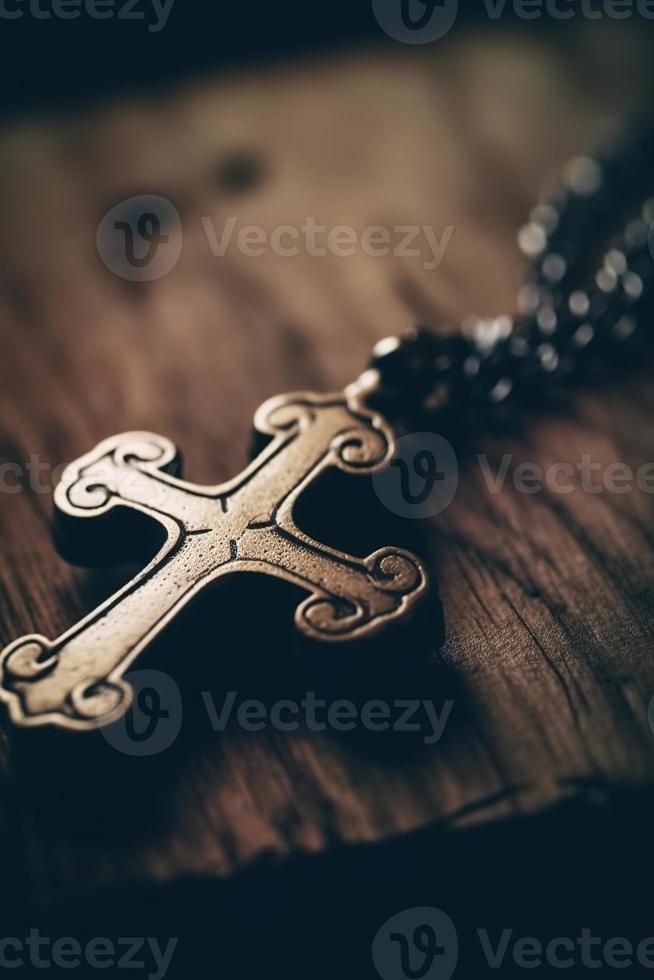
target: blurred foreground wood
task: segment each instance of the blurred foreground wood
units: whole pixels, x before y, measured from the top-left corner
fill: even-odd
[[[112,592],[116,573],[73,569],[56,554],[48,528],[51,472],[117,431],[144,428],[170,436],[184,452],[186,476],[201,483],[224,480],[244,467],[254,410],[269,395],[290,390],[339,388],[358,374],[374,341],[421,321],[443,329],[469,312],[491,314],[512,309],[521,268],[514,237],[542,183],[573,153],[584,151],[610,132],[643,84],[647,45],[608,31],[606,37],[574,35],[559,52],[535,40],[469,39],[427,52],[389,50],[203,84],[77,116],[16,124],[0,138],[0,332],[1,456],[21,468],[24,490],[0,496],[0,644],[33,630],[55,637]],[[326,849],[340,842],[376,841],[436,822],[457,826],[545,808],[564,798],[648,783],[654,776],[654,739],[647,720],[653,689],[654,500],[645,493],[518,494],[509,477],[501,493],[490,494],[473,453],[462,466],[459,490],[450,508],[420,529],[420,546],[439,582],[448,627],[442,660],[457,684],[451,732],[440,743],[400,759],[311,731],[214,734],[172,779],[152,780],[147,798],[132,797],[116,759],[103,787],[123,809],[122,820],[99,819],[98,776],[62,744],[47,767],[52,781],[32,785],[20,752],[4,742],[2,879],[31,897],[89,890],[99,884],[231,872],[263,854]],[[635,470],[650,459],[654,397],[649,378],[638,377],[577,397],[568,414],[536,420],[520,438],[480,439],[474,451],[487,454],[494,472],[505,455],[542,466],[559,461],[625,462]],[[203,216],[219,235],[226,224],[301,227],[308,218],[327,228],[418,225],[453,231],[442,261],[434,270],[423,238],[419,257],[323,256],[243,255],[232,245],[223,257],[212,255]],[[97,225],[112,204],[138,194],[161,194],[177,205],[184,232],[183,253],[173,272],[152,282],[127,283],[102,264],[96,246]],[[186,669],[199,657],[239,658],[217,641],[207,650],[183,650]],[[43,461],[41,493],[24,467]],[[2,470],[7,487],[19,471]]]

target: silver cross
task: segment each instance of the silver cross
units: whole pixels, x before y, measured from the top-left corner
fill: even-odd
[[[113,722],[129,708],[133,692],[122,676],[138,655],[198,592],[229,574],[244,571],[271,575],[305,589],[308,595],[295,611],[295,625],[304,635],[330,643],[367,637],[410,609],[427,590],[427,576],[421,561],[402,549],[385,547],[362,559],[328,547],[307,536],[294,524],[293,509],[300,494],[326,469],[333,466],[352,474],[369,473],[387,463],[393,451],[393,435],[384,419],[365,408],[353,394],[321,395],[302,393],[272,398],[255,415],[255,427],[271,441],[243,472],[225,484],[203,488],[169,474],[178,456],[174,445],[164,437],[139,431],[110,437],[66,469],[55,493],[55,507],[62,516],[82,522],[107,520],[114,508],[130,508],[158,521],[165,531],[165,543],[153,560],[121,590],[55,641],[36,634],[17,639],[0,654],[0,696],[8,705],[13,722],[26,726],[49,724],[82,731]]]

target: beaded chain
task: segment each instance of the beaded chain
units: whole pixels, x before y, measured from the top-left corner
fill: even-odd
[[[564,170],[563,180],[553,194],[537,203],[517,238],[521,250],[530,262],[526,280],[518,293],[517,313],[488,319],[469,317],[455,334],[439,335],[422,328],[382,340],[374,348],[369,374],[374,379],[375,397],[390,417],[403,418],[417,413],[447,415],[459,424],[474,416],[477,420],[499,405],[532,402],[564,383],[642,358],[646,351],[647,323],[654,312],[654,198],[646,198],[654,173],[654,127],[641,121],[632,125],[609,153],[573,159]],[[629,220],[620,228],[618,223],[627,213]]]

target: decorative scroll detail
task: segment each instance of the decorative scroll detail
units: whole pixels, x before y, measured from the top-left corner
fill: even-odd
[[[54,495],[57,512],[76,526],[109,519],[115,508],[129,508],[158,521],[165,531],[165,544],[147,567],[114,596],[56,640],[37,635],[26,636],[9,645],[0,656],[0,697],[8,704],[12,720],[19,725],[53,724],[82,731],[115,721],[130,707],[132,691],[122,678],[129,665],[184,606],[206,586],[233,572],[244,571],[272,575],[307,590],[309,596],[296,608],[295,625],[306,636],[329,643],[365,638],[407,612],[427,591],[427,575],[419,560],[404,550],[384,547],[363,560],[324,546],[299,530],[293,521],[293,506],[303,490],[330,466],[352,473],[368,473],[386,464],[392,454],[393,436],[384,420],[347,395],[322,396],[302,393],[272,398],[256,412],[255,427],[271,441],[239,477],[221,486],[203,487],[183,481],[169,472],[178,466],[177,450],[168,439],[149,433],[128,433],[108,439],[66,469]]]

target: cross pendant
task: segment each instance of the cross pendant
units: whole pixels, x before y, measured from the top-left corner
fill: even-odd
[[[184,481],[170,473],[177,463],[177,450],[167,438],[137,431],[112,437],[66,468],[55,492],[55,511],[68,522],[86,530],[89,522],[109,522],[117,508],[127,508],[159,523],[166,540],[153,560],[127,585],[55,641],[36,634],[17,639],[0,654],[0,698],[7,703],[13,722],[23,726],[52,725],[86,731],[115,721],[128,710],[133,692],[123,676],[136,657],[201,590],[228,574],[244,571],[271,575],[304,589],[308,594],[295,611],[295,627],[306,636],[332,644],[367,637],[408,612],[428,590],[425,566],[409,552],[387,546],[362,559],[323,545],[302,532],[294,523],[293,506],[306,487],[331,466],[352,474],[369,473],[388,463],[393,451],[393,433],[384,419],[364,406],[355,393],[348,392],[324,396],[306,392],[276,397],[263,404],[255,415],[255,428],[270,440],[266,447],[238,477],[221,485],[206,487]]]

